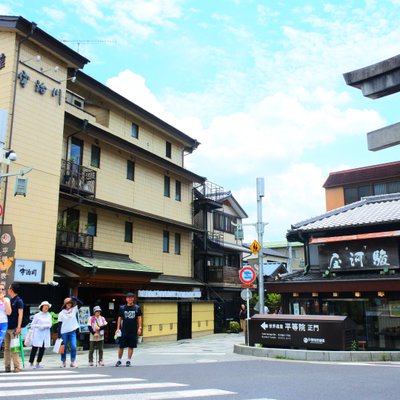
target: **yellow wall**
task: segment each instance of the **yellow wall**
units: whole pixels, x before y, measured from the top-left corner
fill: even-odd
[[[59,65],[57,78],[61,80],[66,77],[66,69],[58,60],[41,50],[42,60],[38,66],[34,60],[27,62],[28,66],[19,64],[19,72],[25,70],[30,78],[24,89],[17,80],[15,103],[14,120],[11,148],[18,154],[18,159],[10,165],[10,174],[32,167],[33,171],[25,176],[28,180],[28,193],[26,197],[20,196],[14,197],[15,177],[8,178],[8,186],[5,211],[5,224],[13,224],[13,229],[16,240],[16,258],[42,260],[46,262],[45,282],[53,278],[54,256],[59,188],[59,180],[64,112],[64,100],[58,105],[58,98],[52,96],[52,88],[65,90],[65,83],[58,83],[45,74],[41,72],[40,67],[45,70],[50,66]],[[15,64],[13,58],[15,53],[12,49],[14,44],[12,35],[2,34],[2,40],[6,37],[9,41],[6,54],[6,73],[9,79],[1,80],[2,84],[7,81],[7,95],[10,101],[13,95],[9,89],[14,86],[10,79],[14,81],[15,71]],[[38,48],[28,41],[23,44],[21,48],[20,60],[24,61],[34,57],[38,52]],[[35,84],[37,80],[46,85],[47,90],[43,95],[35,91]],[[7,125],[7,132],[6,149],[9,142],[10,118]],[[11,100],[9,105],[4,106],[11,110]]]
[[[329,211],[337,208],[342,207],[345,205],[344,196],[344,191],[343,187],[337,187],[333,188],[329,188],[325,189],[326,207],[326,211]]]
[[[177,333],[178,313],[178,307],[176,302],[172,302],[170,303],[145,303],[141,304],[143,315],[143,336],[145,340],[156,340],[162,337],[169,338],[176,340]]]
[[[178,302],[170,302],[166,303],[146,303],[140,304],[143,314],[143,336],[145,341],[164,340],[169,339],[176,340],[178,329]],[[211,302],[192,302],[192,337],[200,336],[210,334],[214,332],[214,304]]]
[[[194,337],[212,333],[214,332],[214,303],[200,302],[202,303],[192,303],[192,337]]]

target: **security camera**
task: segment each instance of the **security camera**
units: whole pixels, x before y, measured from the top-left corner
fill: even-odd
[[[12,151],[12,153],[11,151],[8,157],[10,161],[16,161],[17,159],[17,155],[16,153]]]

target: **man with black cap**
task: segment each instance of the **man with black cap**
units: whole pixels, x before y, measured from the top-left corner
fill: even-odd
[[[131,367],[131,360],[134,350],[137,346],[137,339],[138,335],[141,336],[142,332],[142,312],[140,307],[135,302],[135,298],[134,293],[130,292],[126,294],[126,305],[120,307],[115,335],[119,337],[118,360],[115,366],[118,367],[122,365],[122,359],[124,348],[128,347],[128,358],[126,362],[127,367]]]

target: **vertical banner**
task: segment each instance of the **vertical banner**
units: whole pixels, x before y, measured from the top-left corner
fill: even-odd
[[[4,284],[8,287],[12,283],[14,279],[15,255],[15,249],[16,243],[15,238],[12,231],[12,224],[8,225],[0,225],[0,282]]]

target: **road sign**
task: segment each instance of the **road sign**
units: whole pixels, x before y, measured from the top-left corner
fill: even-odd
[[[257,254],[261,248],[260,244],[256,241],[258,240],[254,240],[250,246],[251,251],[252,249],[253,254]]]
[[[246,301],[251,299],[252,295],[251,291],[248,289],[243,289],[241,292],[241,296],[242,300]]]
[[[255,270],[251,267],[250,266],[246,266],[239,270],[239,277],[241,282],[245,284],[250,284],[254,282],[256,278],[256,274]]]

